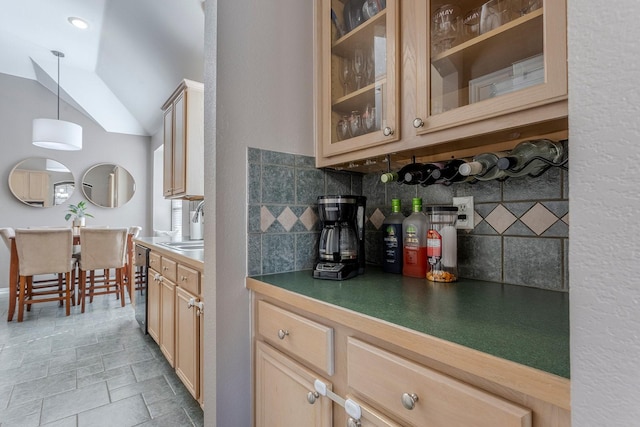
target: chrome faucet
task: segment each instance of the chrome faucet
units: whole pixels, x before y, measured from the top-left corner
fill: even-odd
[[[192,219],[192,223],[196,223],[200,222],[200,217],[202,216],[203,218],[204,214],[204,205],[205,201],[203,199],[197,206],[193,216]]]

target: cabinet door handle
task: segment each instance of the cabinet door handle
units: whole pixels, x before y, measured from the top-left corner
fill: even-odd
[[[420,128],[424,126],[424,121],[420,118],[415,118],[413,122],[414,129],[415,128]]]
[[[402,404],[407,410],[413,410],[415,407],[416,402],[420,399],[419,398],[415,393],[403,393],[401,398]]]
[[[284,340],[285,337],[289,335],[289,331],[287,330],[280,329],[278,332],[278,335],[279,339]]]
[[[392,128],[387,126],[387,127],[384,128],[383,131],[384,136],[388,136],[393,135],[394,132]]]
[[[347,427],[361,427],[361,423],[360,420],[355,419],[351,417],[350,416],[347,422]]]
[[[190,309],[196,305],[195,300],[195,298],[190,298],[187,304],[187,308]]]
[[[307,399],[308,403],[313,405],[319,397],[319,393],[317,392],[312,392],[310,391],[307,395]]]

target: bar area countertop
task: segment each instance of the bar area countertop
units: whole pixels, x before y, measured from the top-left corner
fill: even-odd
[[[203,272],[204,266],[204,250],[200,245],[188,247],[188,244],[195,244],[202,243],[203,246],[205,241],[199,240],[183,240],[174,238],[167,236],[162,236],[158,237],[139,237],[134,239],[134,243],[141,245],[158,252],[163,255],[168,256],[174,259],[199,270]],[[170,246],[166,244],[175,244],[178,246]],[[187,245],[180,245],[180,243],[186,243]]]
[[[345,309],[405,328],[562,377],[569,378],[569,294],[560,292],[477,280],[462,279],[453,283],[436,283],[400,275],[384,273],[380,268],[368,266],[365,274],[345,281],[334,281],[313,279],[311,270],[249,277],[247,281],[248,288],[269,296],[270,289],[280,296],[281,290]]]

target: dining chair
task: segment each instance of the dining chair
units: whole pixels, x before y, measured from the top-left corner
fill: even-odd
[[[129,231],[127,245],[127,271],[126,278],[132,282],[128,283],[130,295],[136,290],[141,289],[142,281],[142,273],[141,271],[142,267],[134,265],[135,251],[135,245],[133,241],[136,237],[138,237],[142,229],[142,226],[130,226]]]
[[[17,255],[15,250],[15,246],[12,250],[12,243],[15,236],[15,232],[13,228],[9,227],[0,228],[0,235],[8,249],[10,254],[10,260],[8,284],[9,290],[9,304],[7,321],[12,321],[17,300],[18,277],[17,270]]]
[[[54,301],[65,302],[66,316],[70,316],[72,284],[75,279],[73,272],[75,262],[72,257],[73,237],[71,228],[41,228],[37,229],[15,229],[15,241],[18,263],[18,278],[19,282],[18,301],[18,323],[23,321],[25,304],[29,310],[32,304]],[[56,274],[57,281],[49,281],[36,289],[34,285],[34,275]]]
[[[85,301],[88,295],[90,304],[95,295],[115,294],[121,301],[121,306],[125,307],[125,286],[124,273],[126,261],[127,238],[128,228],[80,228],[80,236],[81,250],[79,258],[79,296],[81,303],[81,313],[85,312]],[[112,283],[110,279],[105,282],[98,282],[90,275],[89,285],[87,290],[87,273],[92,273],[96,270],[109,270],[115,268],[115,279]]]

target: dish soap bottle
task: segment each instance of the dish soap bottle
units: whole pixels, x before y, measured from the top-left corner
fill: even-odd
[[[400,199],[391,199],[392,213],[384,220],[382,228],[383,230],[383,255],[382,266],[384,272],[401,274],[403,269],[403,235],[402,230],[405,217],[401,212],[401,203]]]
[[[412,209],[413,213],[403,221],[403,267],[402,274],[406,276],[421,278],[425,278],[428,270],[427,257],[427,235],[428,227],[426,215],[422,211],[422,198],[412,198]]]

